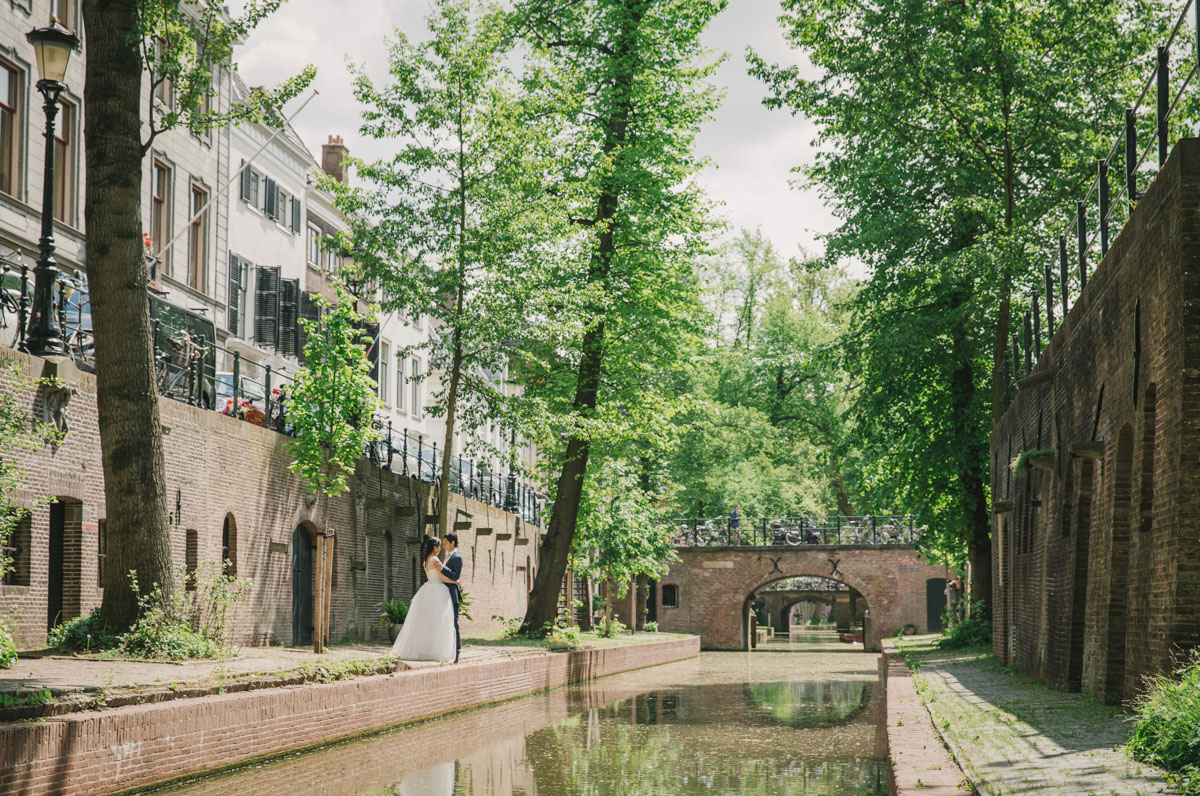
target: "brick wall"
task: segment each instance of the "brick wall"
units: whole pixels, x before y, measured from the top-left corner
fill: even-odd
[[[293,569],[296,538],[309,543],[321,515],[320,501],[308,505],[304,484],[286,468],[290,459],[284,447],[286,437],[235,419],[161,398],[174,561],[178,568],[187,561],[189,531],[193,531],[198,562],[221,560],[226,523],[237,574],[252,581],[250,596],[234,615],[234,641],[241,644],[293,643]],[[68,407],[69,434],[58,448],[46,446],[22,459],[29,477],[16,498],[20,506],[32,507],[37,496],[58,496],[58,506],[33,508],[27,552],[28,585],[0,586],[0,614],[13,616],[18,646],[27,649],[43,645],[53,601],[51,558],[61,575],[61,616],[67,618],[89,612],[102,598],[98,572],[101,528],[106,518],[95,399],[95,379],[64,360],[43,360],[0,347],[0,356],[11,358],[31,377],[53,372],[79,390]],[[386,629],[378,627],[376,605],[386,597],[408,599],[420,584],[419,546],[425,519],[430,516],[432,496],[424,483],[370,466],[364,459],[347,493],[330,501],[328,526],[336,533],[331,637],[386,638]],[[516,515],[452,494],[449,508],[465,560],[463,582],[474,603],[464,632],[490,629],[492,615],[519,616],[525,612],[530,571],[536,566],[537,528],[522,524]],[[51,517],[62,511],[62,564],[51,553]],[[18,400],[41,412],[42,397],[26,390]]]
[[[871,617],[871,633],[866,640],[868,649],[879,649],[879,641],[911,623],[921,632],[927,631],[926,581],[946,578],[945,566],[927,564],[915,549],[895,547],[851,548],[804,547],[781,549],[694,548],[678,549],[680,558],[655,587],[659,626],[663,631],[698,633],[705,649],[745,649],[747,644],[749,600],[755,591],[775,581],[800,576],[831,577],[858,591]],[[661,596],[664,585],[677,588],[678,606],[664,606]],[[836,560],[837,575],[832,574]]]
[[[264,690],[74,714],[46,723],[15,723],[0,726],[0,792],[29,794],[81,794],[119,791],[321,744],[358,734],[627,670],[692,657],[700,650],[695,637],[558,654],[533,655],[439,668],[428,668],[326,684]]]
[[[1088,691],[1113,702],[1134,696],[1144,675],[1162,670],[1174,650],[1200,643],[1200,405],[1200,246],[1200,140],[1186,139],[1178,145],[1043,353],[1031,375],[1019,383],[1015,399],[991,436],[993,515],[995,654],[1056,687]],[[1051,469],[1012,473],[1009,463],[1022,449],[1055,448]]]

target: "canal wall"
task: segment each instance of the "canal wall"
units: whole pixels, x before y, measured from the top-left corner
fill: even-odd
[[[886,728],[890,775],[889,792],[893,796],[905,796],[909,794],[925,796],[959,796],[965,791],[961,786],[966,778],[944,745],[942,739],[917,691],[910,672],[894,642],[883,641],[880,659],[880,674],[886,690]]]
[[[1200,138],[1180,140],[1030,371],[1018,381],[1015,399],[991,433],[994,652],[999,659],[1059,689],[1089,692],[1113,704],[1135,696],[1148,676],[1170,667],[1173,655],[1200,643],[1200,372]],[[1025,470],[1016,473],[1011,464],[1023,452],[1041,452]]]
[[[241,420],[160,397],[172,555],[176,569],[229,559],[234,573],[252,584],[246,602],[231,609],[232,643],[243,646],[275,644],[308,646],[312,638],[313,548],[323,506],[289,468],[288,437]],[[0,587],[0,615],[7,617],[19,649],[41,648],[53,623],[86,614],[102,602],[108,544],[104,480],[98,429],[95,375],[78,370],[70,359],[34,357],[0,345],[0,358],[11,360],[28,379],[54,375],[72,390],[64,407],[69,431],[60,445],[4,452],[27,471],[26,482],[15,494],[15,505],[28,511],[13,533],[13,571]],[[419,551],[434,497],[427,483],[360,461],[345,493],[329,500],[328,528],[335,533],[330,637],[387,641],[387,628],[379,626],[377,604],[388,599],[410,599],[422,582]],[[540,530],[514,514],[452,492],[447,506],[464,560],[463,585],[472,600],[473,621],[463,621],[463,633],[474,634],[498,629],[492,616],[523,617],[536,569]],[[46,408],[47,392],[0,378],[0,395],[14,395],[19,405],[40,420]],[[56,506],[36,505],[41,496],[56,496]]]
[[[420,669],[332,683],[238,693],[76,714],[40,723],[0,725],[0,792],[26,795],[114,793],[238,765],[440,715],[634,669],[695,657],[699,652],[699,638],[689,637],[653,642]]]

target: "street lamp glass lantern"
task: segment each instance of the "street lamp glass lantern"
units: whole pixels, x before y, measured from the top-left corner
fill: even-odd
[[[60,83],[64,81],[71,52],[79,47],[80,41],[78,37],[55,20],[50,25],[30,31],[27,35],[27,40],[34,46],[39,76],[40,80]]]

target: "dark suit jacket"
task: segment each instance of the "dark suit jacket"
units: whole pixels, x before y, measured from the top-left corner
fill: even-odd
[[[463,559],[456,550],[446,560],[441,570],[444,575],[455,580],[460,580],[463,564]],[[451,596],[454,607],[457,613],[460,602],[460,587],[452,584],[446,584]]]

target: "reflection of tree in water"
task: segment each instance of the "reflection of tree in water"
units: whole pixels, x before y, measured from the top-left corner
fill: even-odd
[[[746,684],[746,694],[749,702],[776,722],[794,727],[818,727],[842,723],[853,716],[870,700],[871,683],[867,681],[844,681],[822,682],[821,681],[756,683]]]
[[[779,794],[786,796],[876,796],[887,792],[886,761],[874,758],[856,758],[832,760],[798,760],[781,749],[778,757],[764,759],[751,757],[749,751],[727,743],[714,744],[704,733],[689,732],[687,728],[646,721],[639,700],[627,699],[576,715],[553,726],[531,733],[526,739],[526,757],[532,769],[537,796],[581,795],[592,796],[737,793],[752,796]],[[729,732],[729,728],[714,723],[711,728],[713,737]]]

